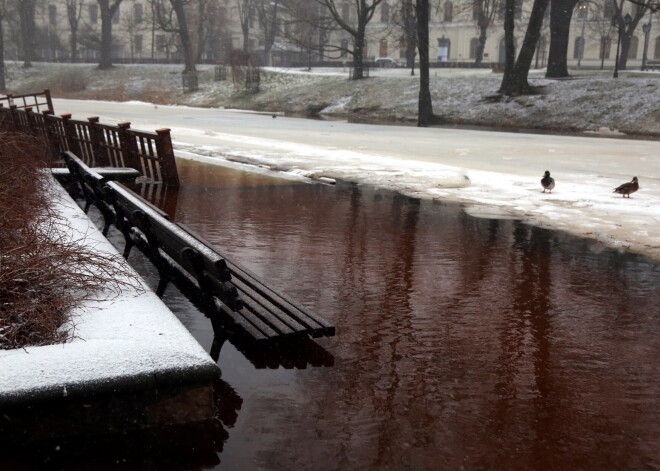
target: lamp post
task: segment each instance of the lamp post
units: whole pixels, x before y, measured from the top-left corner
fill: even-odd
[[[588,5],[585,3],[581,3],[578,8],[578,18],[582,19],[581,35],[580,40],[580,48],[578,52],[578,57],[577,68],[579,69],[581,66],[581,62],[584,56],[585,42],[585,26],[588,13],[587,8],[588,10]]]
[[[619,22],[616,13],[612,19],[612,26],[618,27],[618,36],[616,53],[615,60],[615,66],[614,71],[613,78],[618,78],[619,62],[619,53],[620,49],[621,37],[625,29],[630,23],[632,21],[632,17],[627,13],[624,18],[622,23]]]
[[[644,35],[644,42],[643,55],[641,69],[642,71],[646,70],[646,66],[648,51],[649,39],[649,35],[652,25],[652,20],[653,12],[651,12],[648,23],[643,25],[642,28]]]

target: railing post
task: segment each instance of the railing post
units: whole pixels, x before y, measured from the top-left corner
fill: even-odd
[[[122,122],[117,125],[119,129],[119,137],[124,165],[138,170],[144,174],[140,160],[137,145],[134,140],[129,134],[130,122]]]
[[[64,132],[64,138],[67,150],[68,150],[82,160],[84,157],[82,154],[79,141],[77,137],[75,126],[71,122],[72,115],[70,113],[66,113],[60,115]]]
[[[33,111],[32,107],[27,107],[23,110],[25,113],[27,125],[29,126],[29,132],[36,136],[42,136],[43,134],[39,129],[38,123],[36,122],[35,115]]]
[[[106,149],[101,145],[104,141],[102,131],[96,126],[99,121],[99,117],[88,117],[88,130],[94,157],[94,162],[84,162],[89,166],[94,166],[101,167],[109,165],[109,160]]]
[[[160,129],[156,131],[157,135],[156,144],[157,153],[161,164],[163,180],[166,185],[171,188],[179,188],[179,180],[170,132],[170,129]]]
[[[11,132],[18,132],[19,126],[18,128],[17,119],[18,119],[17,114],[17,106],[14,104],[10,104],[9,109],[9,114],[10,118],[9,123],[9,127]]]
[[[52,101],[50,89],[44,89],[44,93],[48,107],[48,108],[54,115],[54,107]]]
[[[59,159],[60,152],[64,150],[62,147],[59,133],[53,128],[57,125],[53,121],[57,119],[52,114],[52,110],[45,110],[42,112],[44,125],[44,133],[48,146],[48,153],[50,157],[50,161],[51,165]]]

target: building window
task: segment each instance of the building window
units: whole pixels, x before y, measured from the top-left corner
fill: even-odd
[[[447,38],[441,37],[443,38],[438,38],[438,45],[437,62],[445,62],[449,59],[450,55],[450,51],[451,41]]]
[[[636,59],[638,54],[638,52],[639,40],[637,36],[633,36],[630,40],[629,48],[628,53],[628,59]]]
[[[603,18],[604,20],[611,21],[611,20],[615,13],[615,6],[614,2],[609,1],[605,1],[603,7]]]
[[[444,3],[443,20],[444,22],[448,22],[448,23],[453,21],[453,4],[451,1],[447,1]]]
[[[115,25],[119,23],[120,15],[120,9],[118,6],[117,9],[114,14],[112,18],[112,24]]]
[[[379,51],[379,56],[382,57],[387,57],[388,55],[388,43],[387,39],[382,39],[380,40]]]
[[[611,39],[608,37],[603,37],[601,40],[600,55],[600,59],[610,59]]]
[[[516,0],[515,3],[514,17],[516,20],[520,20],[522,18],[523,2],[522,0]]]
[[[584,39],[581,37],[577,37],[575,40],[574,45],[573,59],[581,59],[583,58],[584,44]]]
[[[347,51],[349,43],[350,42],[346,39],[342,39],[341,42],[341,46],[340,57],[344,58],[345,57],[347,56]]]
[[[389,21],[390,8],[388,3],[384,2],[381,6],[381,23],[388,23]]]
[[[89,8],[89,20],[91,24],[97,24],[98,20],[98,6],[96,5],[90,5]]]
[[[49,5],[48,9],[49,15],[49,21],[50,25],[55,26],[57,25],[57,7],[54,5]]]
[[[350,6],[347,4],[343,4],[342,7],[342,17],[343,21],[348,22],[350,21]]]
[[[137,2],[134,6],[134,21],[137,23],[141,23],[143,20],[143,5]]]
[[[164,52],[166,50],[167,44],[167,40],[165,35],[160,34],[156,36],[156,51],[160,52]]]
[[[655,59],[660,59],[660,36],[658,36],[655,41],[654,58]]]
[[[472,59],[476,59],[476,52],[479,45],[479,38],[473,37],[470,41],[470,47],[469,58]]]
[[[138,54],[142,53],[143,49],[143,36],[141,35],[135,35],[134,40],[134,49],[137,54]]]

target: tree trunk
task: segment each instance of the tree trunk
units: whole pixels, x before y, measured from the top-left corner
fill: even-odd
[[[353,65],[352,80],[359,80],[364,78],[364,56],[365,40],[366,24],[362,18],[358,18],[357,33],[355,36],[355,41],[353,53]]]
[[[195,55],[193,45],[190,36],[186,19],[184,6],[182,0],[170,0],[170,2],[177,18],[178,28],[178,32],[181,44],[184,61],[184,69],[183,73],[189,73],[193,74],[196,73]]]
[[[475,64],[481,64],[483,61],[483,56],[485,48],[485,44],[487,39],[487,33],[488,25],[486,21],[486,24],[482,24],[479,28],[480,30],[480,34],[478,40],[478,44],[475,53]]]
[[[524,41],[512,72],[511,79],[506,88],[502,87],[501,92],[506,95],[513,96],[521,95],[530,93],[531,88],[528,82],[528,75],[533,59],[534,53],[540,37],[545,12],[550,0],[535,0],[532,10]]]
[[[102,70],[106,70],[113,67],[112,60],[112,19],[118,8],[122,0],[114,0],[114,3],[110,4],[110,0],[97,0],[99,4],[101,16],[101,38],[100,59],[98,68]]]
[[[4,17],[0,16],[0,93],[6,94],[6,87],[5,68],[4,45],[4,39],[3,18]]]
[[[71,62],[75,63],[76,61],[77,63],[78,55],[78,42],[77,31],[72,31],[71,34]]]
[[[515,0],[505,0],[504,36],[505,50],[505,60],[503,77],[499,92],[501,93],[511,87],[513,76],[513,70],[515,63],[515,42],[514,38],[515,20]]]
[[[32,67],[32,61],[34,58],[35,40],[36,36],[35,13],[35,0],[21,0],[19,5],[19,15],[21,35],[21,39],[23,48],[24,59],[23,68],[28,68]]]
[[[570,25],[572,16],[577,0],[551,0],[550,24],[551,36],[546,77],[551,78],[561,78],[569,76],[568,72],[567,59],[568,54]]]
[[[429,49],[429,7],[428,0],[416,0],[417,12],[417,39],[420,62],[420,85],[418,109],[418,127],[427,127],[433,121],[433,112],[432,99],[430,91]]]

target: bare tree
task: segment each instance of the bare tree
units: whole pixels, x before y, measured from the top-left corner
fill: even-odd
[[[101,35],[100,56],[99,69],[105,70],[113,67],[112,60],[112,44],[113,40],[112,33],[112,18],[117,12],[122,1],[123,0],[97,0],[101,15]]]
[[[243,36],[243,51],[248,53],[249,49],[249,32],[251,25],[251,20],[255,10],[255,0],[236,0],[237,6],[238,8],[239,20]]]
[[[633,3],[634,7],[628,21],[623,12],[624,0],[611,0],[614,5],[614,17],[612,22],[616,23],[615,28],[621,32],[621,36],[620,53],[618,58],[616,58],[619,70],[625,70],[627,66],[627,61],[630,49],[631,40],[638,25],[641,20],[648,11],[657,8],[657,3],[650,0],[643,1],[637,1]]]
[[[497,17],[501,10],[502,0],[469,0],[466,5],[472,13],[475,19],[475,25],[479,33],[477,46],[475,52],[475,64],[481,64],[483,60],[484,52],[489,30],[493,25]]]
[[[268,66],[272,66],[272,58],[271,51],[276,39],[278,27],[278,15],[280,8],[280,0],[256,0],[255,5],[260,25],[264,40],[264,60]]]
[[[546,10],[550,0],[535,0],[531,12],[524,40],[517,59],[511,68],[510,62],[513,55],[513,34],[515,7],[515,2],[511,0],[506,0],[505,17],[505,38],[507,50],[507,63],[505,66],[505,72],[499,92],[504,95],[513,96],[532,93],[533,89],[528,82],[528,77],[535,50],[541,35],[542,26]]]
[[[415,75],[415,61],[417,46],[417,20],[415,10],[415,6],[413,0],[402,0],[400,6],[392,16],[392,22],[399,27],[402,33],[400,40],[402,47],[405,47],[406,66],[411,69],[411,75]]]
[[[6,16],[6,9],[5,0],[0,0],[0,93],[6,93],[6,79],[4,45],[4,25],[3,23]]]
[[[67,16],[71,34],[70,41],[70,50],[71,62],[76,62],[78,57],[78,36],[79,26],[83,8],[84,0],[66,0]]]
[[[569,41],[570,26],[573,12],[579,0],[551,0],[550,23],[551,36],[546,77],[559,78],[568,77],[568,70],[567,61]]]
[[[614,31],[612,23],[611,12],[605,5],[612,0],[603,0],[605,1],[594,2],[589,4],[589,10],[591,14],[591,18],[586,21],[587,35],[599,44],[600,69],[603,70],[606,53],[610,47]]]
[[[31,68],[35,52],[36,33],[35,16],[36,0],[22,0],[18,3],[19,11],[21,38],[23,52],[24,68]]]
[[[420,64],[420,88],[418,106],[418,126],[423,127],[427,127],[431,122],[433,118],[433,112],[432,99],[430,91],[429,50],[429,4],[428,0],[416,0],[417,32],[417,43],[419,52]]]
[[[366,27],[373,17],[376,9],[384,0],[355,0],[340,2],[340,0],[314,0],[325,8],[340,28],[347,32],[353,39],[353,48],[345,50],[353,56],[353,66],[352,79],[357,80],[364,78],[364,56],[366,44]]]
[[[179,46],[184,60],[184,69],[183,73],[192,74],[196,74],[195,52],[189,31],[185,12],[186,0],[169,0],[171,9],[165,7],[162,0],[151,0],[157,23],[163,31],[177,34],[180,42]]]

